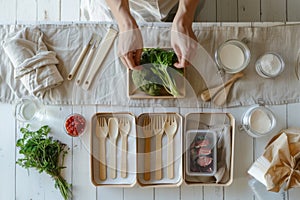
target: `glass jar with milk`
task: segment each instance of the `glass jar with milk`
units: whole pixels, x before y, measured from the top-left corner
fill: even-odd
[[[215,53],[215,59],[219,70],[224,71],[227,73],[231,73],[231,74],[239,72],[246,68],[250,61],[251,54],[249,49],[245,43],[239,40],[234,39],[230,39],[221,44]]]

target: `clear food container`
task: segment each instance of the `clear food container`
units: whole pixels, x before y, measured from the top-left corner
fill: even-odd
[[[186,141],[186,148],[187,153],[186,160],[186,171],[187,175],[192,176],[212,176],[216,173],[217,169],[217,152],[216,145],[217,139],[216,132],[212,130],[191,130],[187,132]]]

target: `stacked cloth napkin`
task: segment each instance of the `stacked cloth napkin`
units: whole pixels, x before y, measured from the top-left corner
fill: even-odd
[[[300,187],[300,129],[288,129],[282,131],[277,135],[272,138],[266,147],[265,151],[261,157],[252,165],[248,172],[251,175],[265,185],[269,191],[278,192],[283,185],[286,185],[285,190],[292,188]]]
[[[35,27],[36,28],[26,28],[20,31],[14,36],[8,39],[2,44],[4,49],[10,60],[13,64],[14,68],[14,79],[20,79],[22,83],[29,92],[34,95],[38,97],[43,97],[46,91],[51,88],[55,87],[59,85],[64,81],[61,75],[56,66],[59,62],[56,57],[56,53],[53,51],[48,51],[47,47],[43,41],[43,33],[39,29]]]

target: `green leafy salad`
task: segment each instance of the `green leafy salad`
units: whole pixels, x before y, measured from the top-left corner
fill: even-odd
[[[53,178],[55,182],[55,188],[58,188],[60,190],[61,194],[65,200],[69,199],[71,196],[71,185],[60,175],[61,169],[65,168],[63,165],[64,156],[67,154],[67,150],[65,150],[66,145],[57,140],[55,140],[51,137],[47,136],[50,131],[49,126],[42,126],[39,130],[35,131],[30,131],[28,128],[29,124],[26,127],[19,129],[24,136],[17,141],[16,146],[20,148],[19,153],[24,155],[24,158],[19,158],[16,163],[27,169],[31,168],[35,168],[39,173],[45,172]]]
[[[154,96],[158,96],[173,95],[175,98],[181,95],[176,83],[176,77],[183,76],[183,69],[178,69],[173,66],[178,60],[176,55],[174,51],[159,49],[161,48],[148,48],[143,50],[141,61],[141,65],[144,67],[140,70],[133,70],[132,75],[132,80],[135,85],[142,91],[149,95]]]

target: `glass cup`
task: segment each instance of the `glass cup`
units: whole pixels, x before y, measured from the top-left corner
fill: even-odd
[[[42,121],[46,113],[46,110],[44,105],[39,101],[33,97],[24,97],[20,99],[19,99],[15,105],[14,110],[14,115],[17,120],[23,122]]]

